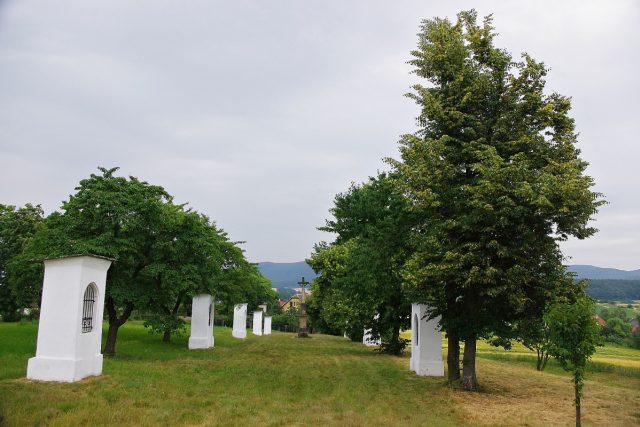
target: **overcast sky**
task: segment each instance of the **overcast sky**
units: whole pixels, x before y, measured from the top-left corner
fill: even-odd
[[[598,235],[587,240],[566,242],[563,247],[571,263],[630,269],[640,269],[640,145],[637,138],[640,113],[640,2],[634,1],[327,1],[130,1],[0,1],[0,204],[41,203],[47,213],[57,209],[80,181],[101,166],[120,166],[122,175],[133,175],[166,188],[177,199],[210,216],[236,240],[246,240],[244,247],[250,261],[298,261],[308,257],[315,242],[333,238],[316,230],[326,219],[335,194],[387,167],[381,158],[398,157],[397,142],[401,134],[413,131],[419,108],[403,95],[416,80],[407,64],[422,19],[438,16],[454,18],[459,10],[475,7],[482,16],[493,12],[498,45],[517,55],[524,50],[551,67],[547,88],[573,97],[573,115],[580,133],[579,146],[600,191],[610,203],[597,216]]]

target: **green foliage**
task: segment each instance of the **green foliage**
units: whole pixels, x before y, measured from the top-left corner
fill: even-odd
[[[276,327],[282,326],[286,326],[297,327],[299,324],[299,312],[298,308],[291,308],[287,311],[282,313],[276,314],[272,316],[272,326]]]
[[[632,335],[631,346],[632,347],[636,349],[640,349],[640,330],[638,330]]]
[[[479,25],[475,10],[459,13],[456,23],[439,18],[423,21],[417,49],[412,52],[415,72],[426,83],[416,85],[408,96],[421,107],[418,133],[403,136],[400,142],[401,161],[389,160],[397,172],[396,187],[411,200],[411,209],[417,220],[412,233],[412,255],[405,268],[405,276],[412,299],[433,307],[432,316],[442,315],[441,323],[447,333],[465,339],[492,336],[511,339],[518,320],[530,317],[532,309],[540,316],[549,292],[563,282],[564,271],[558,241],[573,236],[583,239],[596,232],[587,224],[602,203],[601,194],[590,191],[594,181],[584,173],[588,163],[580,159],[573,119],[569,116],[570,98],[555,93],[545,94],[547,68],[525,53],[518,61],[506,51],[494,46],[494,29],[489,16]],[[476,370],[470,362],[469,373]]]
[[[623,344],[627,338],[631,338],[631,332],[632,326],[627,321],[622,319],[618,317],[611,317],[607,320],[607,324],[602,330],[602,335],[606,341],[618,344]]]
[[[144,321],[144,327],[149,329],[150,333],[174,335],[182,335],[186,329],[186,322],[180,317],[172,315],[154,315],[154,316]]]
[[[163,215],[156,231],[156,239],[150,248],[148,265],[141,272],[142,279],[147,280],[154,291],[149,300],[149,305],[156,315],[145,323],[154,331],[164,333],[164,341],[169,341],[171,333],[182,328],[182,323],[178,315],[180,309],[185,303],[189,304],[194,295],[205,293],[220,297],[224,291],[242,286],[237,280],[244,277],[232,274],[239,268],[247,268],[247,264],[239,250],[228,239],[225,233],[217,228],[207,217],[180,206],[168,204],[162,206]],[[161,325],[166,326],[163,331]]]
[[[403,292],[401,270],[407,256],[407,236],[411,225],[406,199],[395,191],[388,176],[383,174],[360,185],[353,185],[346,193],[337,195],[331,212],[335,218],[320,229],[337,234],[336,241],[330,245],[323,243],[316,245],[315,250],[308,262],[320,276],[312,283],[313,296],[310,306],[311,320],[323,331],[337,333],[341,330],[365,327],[372,330],[372,335],[376,338],[381,337],[386,344],[381,348],[386,353],[401,354],[405,346],[399,335],[400,330],[409,326],[410,303]]]
[[[595,299],[600,300],[624,301],[631,300],[640,300],[640,280],[624,280],[602,279],[594,279],[589,281],[586,291],[589,296]]]
[[[38,230],[42,225],[44,212],[39,204],[35,206],[28,204],[23,207],[17,208],[13,206],[0,204],[0,318],[4,321],[17,321],[20,317],[20,309],[30,306],[19,299],[16,293],[10,286],[12,279],[9,269],[10,263],[22,253],[29,240]]]
[[[609,305],[607,306],[599,304],[596,309],[596,313],[602,318],[607,321],[613,318],[618,318],[624,321],[629,321],[632,317],[633,310],[630,310],[627,308],[614,305]]]

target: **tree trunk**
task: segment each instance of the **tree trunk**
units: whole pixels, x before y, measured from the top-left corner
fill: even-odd
[[[103,352],[104,355],[109,356],[115,356],[115,350],[118,331],[119,325],[115,322],[109,321],[109,325],[107,338]]]
[[[543,362],[542,364],[541,371],[544,371],[545,368],[549,358],[549,354],[548,352],[544,354]]]
[[[465,339],[465,344],[463,360],[463,366],[462,385],[464,390],[471,391],[476,391],[478,387],[476,375],[475,363],[476,359],[476,349],[477,339],[476,335],[471,335]]]
[[[109,322],[109,326],[107,338],[103,352],[104,355],[109,356],[115,356],[116,352],[116,341],[119,327],[123,325],[129,318],[133,310],[133,304],[129,303],[125,308],[121,316],[118,318],[114,300],[109,296],[107,296],[105,306],[107,310]]]
[[[459,363],[460,351],[459,339],[457,334],[447,331],[448,348],[447,355],[448,379],[449,382],[453,382],[460,379],[460,367]]]
[[[583,381],[582,373],[578,369],[574,374],[574,385],[575,395],[576,417],[576,427],[581,427],[581,397],[582,393]]]
[[[394,324],[392,332],[392,341],[395,345],[399,345],[400,341],[400,326],[397,322],[396,324]]]
[[[181,304],[183,296],[184,296],[184,292],[180,292],[177,297],[176,303],[174,304],[173,309],[169,309],[164,306],[162,308],[165,313],[169,319],[173,320],[173,319],[177,318],[177,314]],[[162,341],[168,343],[170,342],[171,338],[172,330],[172,326],[167,326],[163,333]]]

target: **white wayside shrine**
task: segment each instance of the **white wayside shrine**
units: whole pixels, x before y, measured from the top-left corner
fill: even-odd
[[[370,347],[375,346],[379,346],[381,345],[381,341],[379,338],[377,339],[372,338],[371,329],[364,329],[363,336],[363,344]],[[379,314],[376,314],[374,318],[375,320],[379,319]]]
[[[427,305],[413,303],[412,306],[412,339],[410,365],[410,370],[414,371],[417,375],[426,376],[444,376],[444,367],[442,359],[442,353],[441,332],[438,325],[439,317],[429,320],[425,317],[427,312]]]
[[[262,330],[263,310],[258,310],[260,311],[254,311],[253,316],[253,334],[259,336],[263,335]]]
[[[263,335],[270,335],[272,331],[272,316],[265,316],[264,319],[264,328]]]
[[[370,347],[375,346],[380,346],[381,342],[380,339],[375,339],[373,338],[371,333],[371,329],[365,329],[363,335],[363,344]]]
[[[36,352],[36,356],[28,360],[27,379],[50,381],[74,382],[89,376],[101,375],[104,356],[100,353],[106,280],[106,276],[112,260],[107,258],[90,255],[79,255],[44,260],[44,275]]]
[[[247,335],[247,303],[243,303],[235,305],[234,310],[234,316],[233,325],[232,336],[236,338],[245,339]]]
[[[200,294],[193,298],[192,306],[191,329],[191,333],[188,344],[188,349],[204,349],[214,347],[213,325],[214,311],[213,299],[211,295],[207,294]]]

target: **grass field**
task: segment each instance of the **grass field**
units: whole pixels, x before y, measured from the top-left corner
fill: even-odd
[[[390,426],[506,425],[521,426],[573,425],[572,386],[569,376],[553,363],[544,373],[536,372],[529,352],[519,347],[510,352],[480,346],[478,372],[482,388],[480,393],[468,393],[449,386],[443,378],[418,377],[408,371],[408,358],[381,355],[370,349],[339,337],[316,335],[307,340],[299,340],[291,334],[277,333],[264,337],[249,336],[247,340],[232,339],[229,328],[216,328],[216,347],[208,350],[187,351],[187,336],[178,337],[167,346],[137,323],[128,323],[120,332],[117,358],[105,359],[103,375],[71,384],[33,382],[24,379],[27,359],[33,356],[37,325],[33,324],[0,324],[0,426],[45,425],[63,426],[76,425],[319,425]],[[583,425],[640,425],[640,351],[605,346],[598,353],[594,370],[588,374],[583,407]]]

